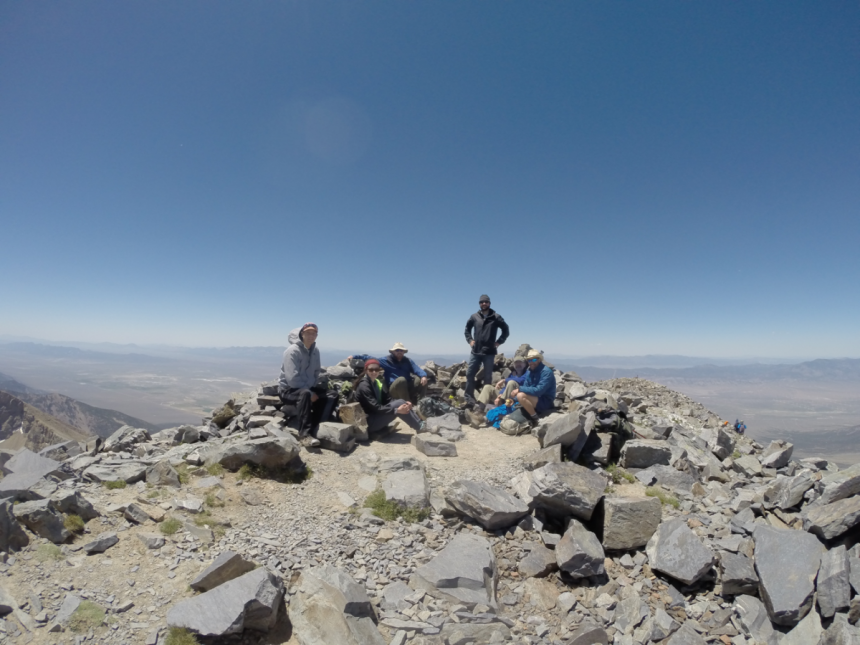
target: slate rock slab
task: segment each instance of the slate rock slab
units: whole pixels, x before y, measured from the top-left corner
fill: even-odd
[[[750,595],[743,595],[735,598],[733,608],[738,618],[744,633],[756,643],[765,643],[769,645],[778,645],[779,637],[774,629],[765,606],[758,598]]]
[[[843,544],[824,553],[816,581],[818,607],[821,617],[830,618],[837,612],[848,608],[851,596],[850,575],[850,566],[848,554]]]
[[[117,535],[113,532],[106,532],[101,534],[94,540],[82,546],[82,548],[86,553],[91,554],[102,553],[119,542]]]
[[[860,523],[860,496],[853,496],[822,505],[816,504],[809,507],[803,514],[803,526],[805,530],[828,540],[839,536]]]
[[[817,645],[857,645],[860,641],[860,629],[854,626],[850,622],[850,618],[842,614],[836,614],[831,624],[823,634]]]
[[[50,500],[45,499],[26,502],[14,506],[13,511],[15,518],[37,535],[57,544],[61,544],[71,537],[71,532],[64,527],[64,517],[53,508]]]
[[[688,526],[682,517],[662,522],[647,544],[646,551],[652,569],[659,571],[686,584],[692,584],[701,578],[714,564],[714,554]]]
[[[723,551],[720,555],[720,566],[722,590],[722,595],[749,595],[758,592],[759,579],[756,573],[753,561],[744,555]]]
[[[459,512],[475,520],[488,531],[506,528],[516,523],[530,512],[529,506],[525,503],[504,490],[496,488],[482,482],[466,480],[457,480],[449,486],[445,497],[447,502]]]
[[[218,637],[242,633],[246,628],[266,632],[275,624],[284,593],[283,581],[265,568],[261,567],[239,577],[224,583],[207,592],[182,601],[171,608],[167,615],[167,626],[185,628],[202,636]]]
[[[124,481],[129,484],[144,480],[148,465],[144,462],[132,460],[120,460],[122,461],[103,462],[89,466],[82,473],[83,477],[92,481],[101,482],[113,482]]]
[[[780,625],[794,626],[807,614],[812,606],[815,588],[815,581],[825,549],[815,536],[805,532],[787,529],[779,529],[758,524],[754,533],[755,547],[754,551],[755,567],[760,580],[760,595],[773,622]]]
[[[630,440],[625,443],[621,450],[619,464],[624,468],[647,468],[656,465],[670,465],[672,453],[671,447],[665,441],[657,440]]]
[[[181,484],[178,472],[172,467],[168,461],[162,461],[146,469],[145,479],[147,483],[156,486],[167,486],[175,488],[180,488]]]
[[[368,441],[369,437],[367,416],[359,403],[350,403],[339,406],[338,414],[342,423],[353,426],[353,436],[356,441]]]
[[[529,554],[518,563],[518,572],[522,578],[539,577],[545,577],[550,573],[558,569],[558,565],[555,552],[540,544],[534,543],[531,547]]]
[[[0,502],[0,550],[7,552],[18,551],[29,544],[29,538],[16,519],[13,512],[13,503],[4,500]]]
[[[389,473],[381,484],[387,500],[392,500],[409,507],[424,508],[428,506],[429,495],[428,484],[424,472],[420,470],[402,470]]]
[[[420,452],[427,456],[433,457],[437,456],[446,457],[455,457],[458,455],[456,444],[442,438],[426,434],[423,435],[417,434],[412,436],[411,443]]]
[[[831,503],[860,493],[860,462],[844,470],[825,474],[821,480],[822,494],[815,503],[822,505]]]
[[[678,470],[672,466],[660,465],[656,465],[643,469],[636,473],[635,477],[646,486],[658,484],[668,489],[676,491],[690,492],[697,479],[688,473]]]
[[[625,550],[634,549],[646,545],[660,524],[662,516],[662,506],[659,499],[650,497],[607,497],[603,499],[604,509],[603,534],[603,548],[609,550]]]
[[[81,517],[85,522],[100,516],[100,513],[94,508],[92,504],[77,491],[65,489],[54,494],[51,498],[51,505],[59,512],[67,514],[75,514]]]
[[[555,548],[556,561],[560,569],[575,579],[604,574],[604,551],[596,535],[587,530],[583,524],[573,518],[568,528]]]
[[[247,462],[269,468],[284,467],[299,455],[301,449],[297,440],[291,436],[279,437],[268,437],[229,444],[222,444],[206,451],[204,461],[207,466],[217,463],[232,471],[236,471]]]
[[[63,479],[69,476],[61,471],[62,464],[52,459],[41,456],[24,447],[8,460],[2,467],[4,474],[11,474],[15,473],[33,475],[38,479],[47,475],[56,475]]]
[[[135,428],[128,425],[124,425],[117,430],[104,441],[103,448],[104,452],[132,452],[136,444],[151,441],[151,437],[146,429]]]
[[[764,467],[779,469],[787,465],[791,458],[793,451],[793,444],[780,440],[773,440],[765,450],[761,459],[761,465]]]
[[[492,546],[487,539],[477,535],[466,533],[459,533],[430,562],[418,568],[410,579],[409,585],[414,589],[422,589],[434,596],[450,602],[459,603],[471,609],[480,604],[495,610],[498,575]]]
[[[561,444],[556,444],[542,449],[523,458],[523,465],[525,469],[530,471],[544,466],[550,463],[558,463],[562,462],[562,448]]]
[[[425,420],[424,425],[424,431],[434,434],[438,434],[442,429],[460,432],[461,426],[458,414],[453,413],[447,413],[437,417],[430,417]]]
[[[572,412],[558,418],[549,425],[541,441],[541,447],[545,448],[559,444],[567,451],[572,453],[571,460],[575,460],[579,455],[587,440],[589,432],[585,432],[584,421],[577,412]]]
[[[603,496],[607,481],[597,473],[572,462],[563,462],[549,464],[530,472],[531,482],[528,492],[533,504],[541,507],[551,513],[562,515],[572,515],[583,520],[590,520],[597,504]]]
[[[158,549],[164,546],[165,542],[164,536],[153,533],[137,533],[136,535],[139,540],[145,545],[147,549]]]
[[[780,645],[817,645],[824,631],[821,624],[821,620],[819,616],[815,611],[811,611],[789,632],[780,640]]]
[[[289,602],[289,614],[294,634],[300,645],[327,645],[331,643],[342,643],[346,645],[385,645],[385,641],[376,627],[373,608],[364,590],[348,574],[330,566],[309,568],[301,573],[297,592]]]
[[[340,452],[350,452],[355,446],[354,430],[353,426],[345,423],[325,422],[320,424],[315,437],[320,441],[320,447],[329,450]]]
[[[254,564],[246,560],[240,555],[231,551],[224,551],[203,571],[190,583],[191,588],[197,591],[206,592],[224,583],[244,575],[255,568]]]

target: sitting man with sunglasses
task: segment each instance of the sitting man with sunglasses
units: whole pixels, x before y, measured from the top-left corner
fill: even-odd
[[[376,358],[369,355],[356,355],[348,357],[348,360],[356,359],[366,361],[371,359],[378,361],[384,372],[385,381],[392,397],[417,403],[418,399],[424,396],[428,382],[427,374],[413,361],[405,356],[408,350],[402,343],[398,342],[391,347],[389,356],[381,358]]]
[[[543,356],[539,351],[532,349],[527,353],[526,360],[528,366],[524,383],[510,393],[520,404],[525,418],[529,421],[535,421],[538,415],[553,408],[556,391],[556,381],[553,370],[542,363]]]

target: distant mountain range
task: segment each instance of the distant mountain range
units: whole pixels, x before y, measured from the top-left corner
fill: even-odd
[[[157,432],[169,426],[151,423],[115,410],[99,408],[58,393],[50,393],[31,388],[7,375],[0,373],[0,394],[7,393],[24,402],[60,423],[84,435],[93,435],[107,437],[124,424],[146,429],[151,432]]]
[[[775,364],[721,365],[706,364],[693,367],[677,368],[655,368],[647,367],[631,368],[597,367],[579,364],[562,360],[553,361],[560,369],[576,371],[584,380],[591,382],[613,378],[630,377],[640,377],[661,382],[668,379],[746,381],[807,380],[834,381],[860,381],[860,359],[818,359],[796,364]]]

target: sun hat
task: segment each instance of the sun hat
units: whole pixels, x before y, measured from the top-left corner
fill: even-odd
[[[537,358],[542,361],[543,357],[542,353],[537,350],[533,349],[531,349],[526,356],[526,361]]]
[[[408,352],[408,350],[402,343],[398,342],[396,342],[392,348],[388,351],[393,352],[399,350],[406,352]]]

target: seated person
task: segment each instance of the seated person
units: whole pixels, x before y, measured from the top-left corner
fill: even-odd
[[[373,358],[366,360],[363,373],[354,383],[355,399],[361,406],[367,416],[369,433],[375,433],[391,423],[398,416],[411,427],[417,431],[420,427],[420,419],[412,408],[412,404],[402,399],[392,399],[388,388],[382,378],[382,368],[379,361]]]
[[[316,345],[318,326],[313,323],[307,323],[301,327],[295,339],[290,333],[290,345],[284,352],[282,366],[278,386],[279,397],[283,403],[296,406],[300,441],[304,446],[318,446],[319,442],[314,436],[320,422],[328,420],[337,402],[337,393],[317,384],[321,369],[320,353]]]
[[[384,380],[392,397],[417,403],[418,399],[425,395],[427,383],[427,374],[417,366],[414,361],[405,357],[408,350],[398,341],[390,350],[389,357],[377,358],[367,355],[355,355],[347,358],[352,359],[366,360],[370,359],[377,360],[383,369],[385,376]]]
[[[528,366],[524,383],[512,391],[513,398],[520,403],[523,413],[527,420],[532,421],[536,420],[538,414],[553,408],[556,391],[556,382],[554,372],[542,362],[543,357],[541,353],[536,350],[530,350],[525,358]]]
[[[477,401],[488,406],[492,405],[495,406],[501,405],[505,400],[513,398],[511,394],[513,390],[524,383],[526,375],[527,364],[525,358],[521,356],[514,357],[513,367],[513,371],[509,377],[500,380],[494,385],[485,385],[477,397]]]

